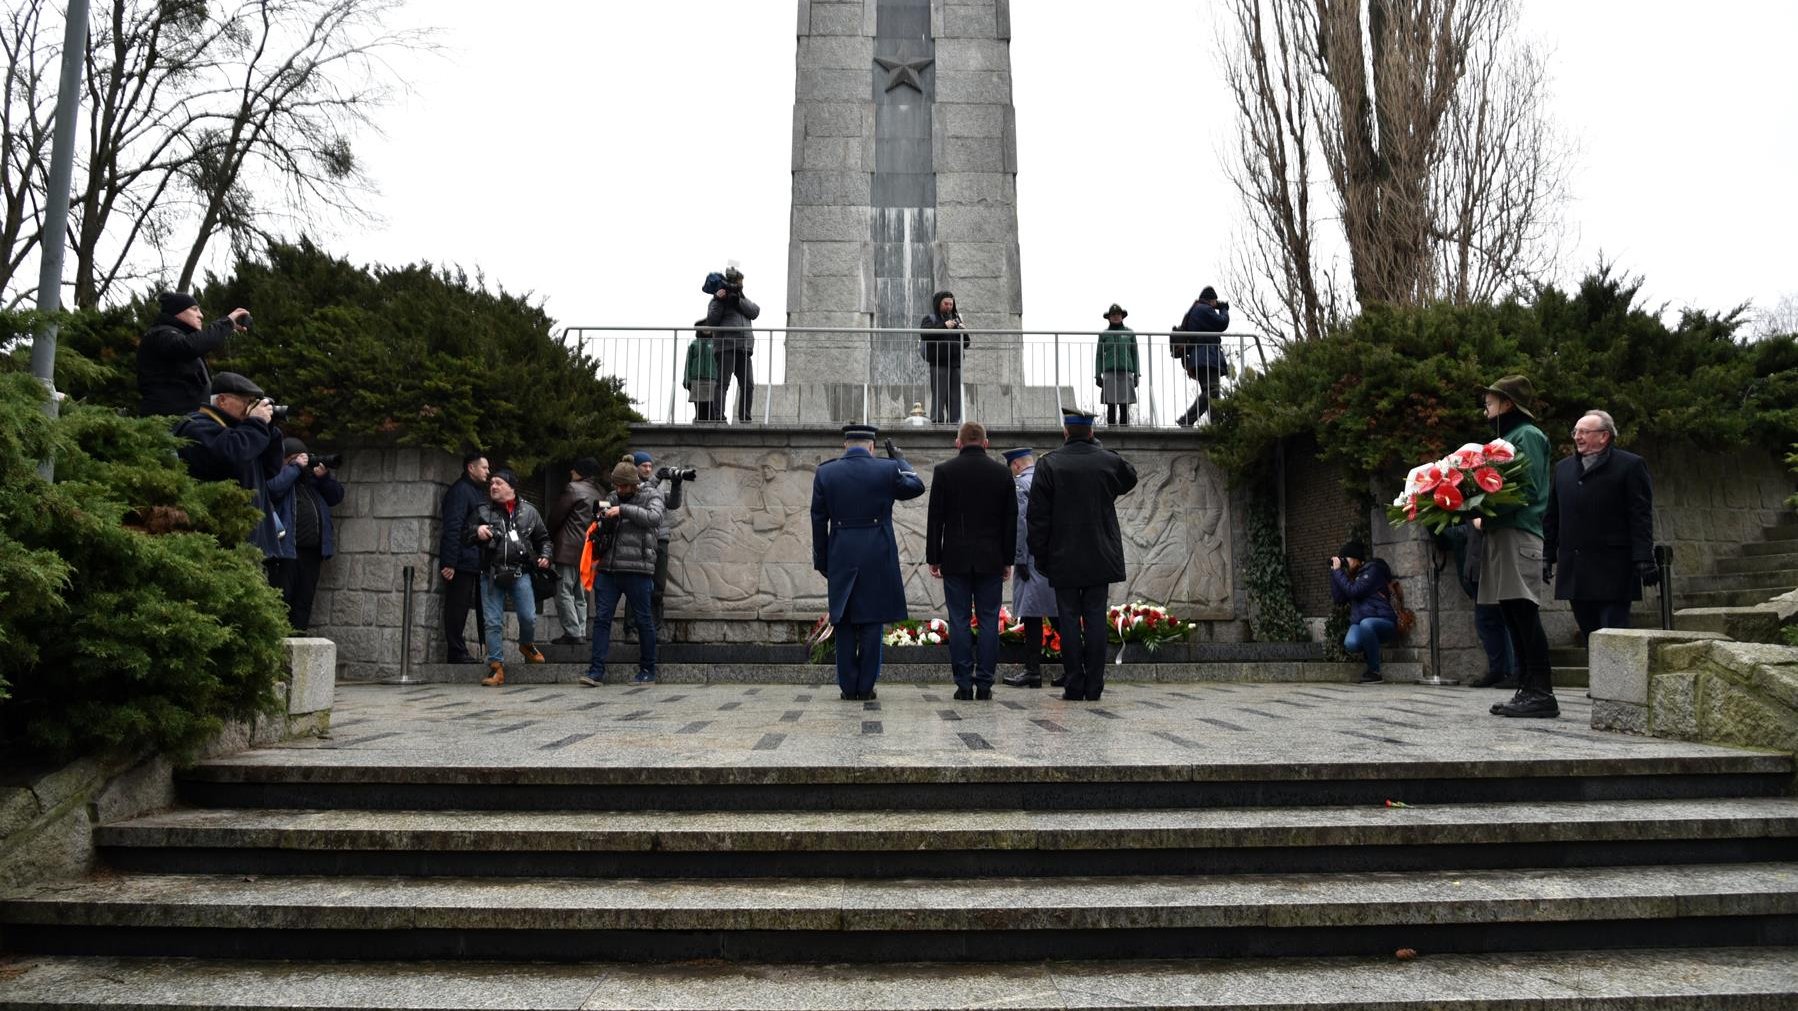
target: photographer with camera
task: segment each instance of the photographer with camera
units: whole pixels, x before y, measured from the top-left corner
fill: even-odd
[[[482,568],[480,583],[490,675],[480,683],[486,686],[502,686],[507,678],[503,660],[505,604],[510,599],[518,619],[520,652],[526,663],[545,663],[545,655],[535,647],[536,600],[531,569],[551,569],[551,546],[548,528],[534,506],[517,496],[517,478],[510,469],[494,469],[489,480],[489,501],[479,506],[463,535],[465,543],[480,545]]]
[[[652,455],[645,451],[635,451],[624,460],[637,468],[643,486],[658,489],[667,481],[668,489],[664,494],[663,518],[656,532],[657,555],[652,594],[652,612],[658,640],[667,641],[664,622],[666,589],[669,565],[670,529],[682,521],[673,514],[683,505],[683,483],[695,479],[698,473],[691,468],[655,467]]]
[[[270,484],[284,475],[283,432],[272,423],[287,410],[272,403],[255,383],[238,373],[223,372],[212,377],[210,403],[186,415],[173,429],[175,436],[189,441],[177,453],[196,480],[229,480],[250,491],[263,515],[248,539],[263,551],[265,562],[276,562],[268,566],[271,584],[284,588],[285,566],[279,563],[294,556],[290,531],[278,513]],[[297,473],[279,486],[284,494]]]
[[[554,543],[554,565],[557,576],[557,611],[563,633],[551,641],[557,645],[579,645],[586,643],[588,604],[580,573],[580,560],[588,527],[594,522],[596,504],[603,494],[593,481],[599,474],[599,462],[591,457],[583,457],[573,462],[565,490],[551,509],[549,525]]]
[[[739,422],[749,422],[752,413],[754,392],[753,363],[754,340],[750,325],[759,315],[760,307],[743,295],[744,276],[734,264],[721,273],[715,272],[708,275],[701,289],[713,298],[706,308],[705,327],[712,331],[718,358],[717,378],[710,420],[721,421],[726,420],[725,408],[729,385],[734,375],[738,384],[737,418]]]
[[[614,493],[599,504],[593,529],[589,534],[592,587],[595,595],[590,666],[579,680],[583,686],[594,687],[604,682],[611,637],[611,625],[620,597],[628,599],[631,611],[627,624],[634,620],[640,639],[639,671],[633,680],[641,684],[656,682],[656,630],[651,610],[651,597],[657,563],[657,534],[664,517],[664,498],[659,488],[643,485],[639,466],[621,460],[610,473]]]
[[[287,597],[292,627],[299,632],[305,632],[310,625],[313,602],[323,561],[334,555],[334,529],[330,510],[344,499],[344,488],[330,472],[342,462],[339,454],[311,454],[302,440],[288,436],[282,443],[287,465],[298,472],[281,512],[291,520],[289,527],[295,551],[294,569]]]
[[[1190,339],[1175,338],[1170,345],[1170,354],[1181,361],[1188,376],[1199,383],[1198,394],[1191,407],[1175,421],[1180,427],[1192,427],[1209,409],[1210,401],[1219,395],[1222,377],[1229,368],[1228,357],[1217,334],[1227,331],[1229,326],[1229,304],[1218,300],[1214,287],[1206,286],[1174,331],[1201,335]]]
[[[150,329],[140,339],[137,354],[137,382],[140,399],[139,416],[186,415],[206,404],[211,379],[203,356],[221,347],[232,334],[246,331],[251,323],[249,311],[236,307],[225,317],[207,325],[195,298],[185,293],[166,292],[158,296],[160,312]]]
[[[920,334],[920,353],[927,364],[931,402],[930,415],[931,422],[959,424],[962,419],[961,384],[963,354],[971,342],[957,309],[956,301],[952,291],[937,291],[931,298],[931,310],[919,323],[923,331],[951,330],[955,334],[941,334],[926,332]]]

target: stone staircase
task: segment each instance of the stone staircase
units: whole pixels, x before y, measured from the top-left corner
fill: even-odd
[[[716,762],[670,751],[663,760],[598,765],[555,758],[568,736],[488,760],[496,727],[465,721],[466,759],[397,761],[385,750],[275,750],[201,763],[177,780],[182,807],[98,829],[106,873],[0,901],[0,1008],[129,1007],[1038,1007],[1151,1006],[1289,1009],[1319,1001],[1350,1008],[1787,1008],[1798,1006],[1798,810],[1790,756],[1608,737],[1578,725],[1467,724],[1506,736],[1472,742],[1473,759],[1415,748],[1392,759],[1269,741],[1271,753],[1172,760],[1180,734],[1153,751],[1109,736],[1090,748],[1078,736],[1111,734],[1126,705],[1160,713],[1183,696],[1146,685],[1107,693],[1107,708],[1051,707],[1035,694],[1001,712],[894,685],[877,702],[841,709],[842,745],[825,729],[804,756]],[[922,747],[899,761],[856,760],[868,718],[959,726],[961,709],[1001,746],[992,760],[948,762]],[[1288,696],[1296,719],[1325,696],[1373,714],[1428,710],[1441,690],[1299,686]],[[1232,711],[1194,705],[1191,734]],[[517,688],[508,703],[523,707],[544,688]],[[993,728],[1029,727],[1028,747]],[[1427,953],[1416,964],[1393,959],[1400,948]],[[660,687],[621,704],[654,706]],[[449,685],[478,704],[495,696]],[[1033,749],[1065,737],[1062,755]]]
[[[1687,577],[1675,576],[1676,607],[1720,607],[1751,606],[1798,587],[1798,516],[1787,515],[1778,524],[1764,528],[1762,541],[1742,545],[1738,555],[1717,560],[1711,573]]]

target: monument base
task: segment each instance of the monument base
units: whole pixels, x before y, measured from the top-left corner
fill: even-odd
[[[758,398],[767,397],[766,406],[759,404],[756,420],[778,425],[826,425],[865,421],[884,427],[904,425],[914,405],[923,405],[927,417],[932,405],[928,383],[875,384],[818,382],[781,384],[756,390]],[[963,384],[963,419],[980,421],[989,428],[1059,428],[1062,406],[1075,404],[1073,388],[1063,386],[1058,394],[1056,387],[1015,384]]]

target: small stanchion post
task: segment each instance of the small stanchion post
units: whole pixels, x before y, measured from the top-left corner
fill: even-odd
[[[413,605],[413,589],[415,566],[407,565],[402,569],[403,579],[401,648],[400,678],[395,683],[403,685],[419,683],[412,675],[412,631],[414,610]]]
[[[1674,629],[1673,616],[1672,585],[1672,545],[1658,544],[1654,546],[1654,557],[1659,573],[1660,597],[1660,611],[1661,629],[1666,630]]]
[[[1436,538],[1428,529],[1418,527],[1427,544],[1429,552],[1427,573],[1429,590],[1429,668],[1426,676],[1419,680],[1419,684],[1431,686],[1455,686],[1460,684],[1459,679],[1448,679],[1440,676],[1439,586],[1441,573],[1446,564],[1447,558]]]

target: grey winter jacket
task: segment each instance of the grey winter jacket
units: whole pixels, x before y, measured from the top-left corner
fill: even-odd
[[[664,484],[670,485],[668,490],[662,492],[664,498],[662,519],[657,529],[656,537],[658,541],[669,541],[671,528],[680,525],[682,518],[676,514],[684,502],[684,482],[664,482],[661,478],[652,475],[639,486],[661,490]]]
[[[547,526],[533,505],[518,497],[515,509],[509,514],[504,506],[489,500],[478,507],[473,518],[464,526],[463,542],[480,545],[483,573],[491,574],[504,570],[522,574],[537,566],[537,560],[551,558],[551,539]],[[492,528],[493,537],[484,542],[478,539],[478,530],[484,525]]]
[[[647,485],[641,485],[631,498],[621,500],[616,491],[604,498],[596,507],[596,516],[602,524],[606,522],[604,514],[613,504],[621,507],[615,533],[606,552],[594,559],[595,571],[628,574],[654,575],[657,556],[657,531],[663,520],[665,510],[663,494],[660,489]]]
[[[714,297],[707,305],[705,326],[713,330],[714,344],[719,351],[746,351],[753,354],[753,333],[747,329],[760,313],[759,306],[747,297],[738,296],[719,299]],[[744,328],[734,330],[721,328]]]

